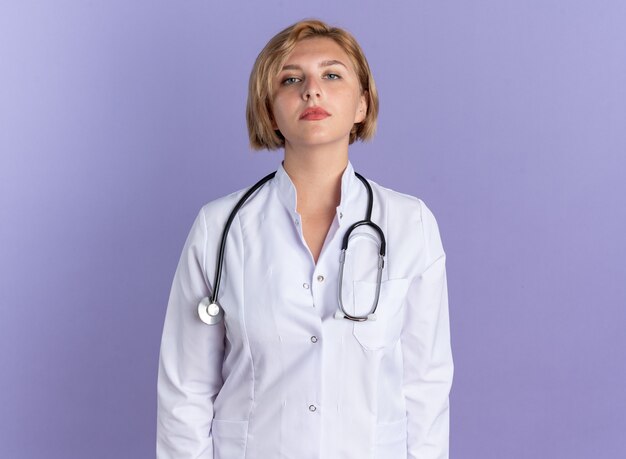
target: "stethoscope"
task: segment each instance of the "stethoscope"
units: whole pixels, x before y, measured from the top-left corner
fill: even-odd
[[[352,224],[345,233],[341,246],[338,295],[339,309],[335,314],[335,318],[339,319],[343,318],[353,321],[360,322],[368,320],[376,320],[375,314],[379,300],[386,245],[384,234],[380,227],[371,221],[373,202],[373,194],[370,184],[363,176],[355,172],[356,177],[362,182],[368,192],[368,204],[365,219]],[[346,253],[353,230],[362,226],[369,226],[377,233],[380,241],[377,268],[377,275],[375,297],[369,313],[365,315],[352,315],[345,311],[342,299],[343,276]],[[217,301],[220,286],[226,241],[230,227],[238,211],[254,192],[275,176],[276,172],[272,172],[253,185],[239,200],[231,212],[223,230],[219,249],[212,296],[203,298],[198,305],[198,315],[205,324],[214,325],[222,321],[224,316],[224,311]]]

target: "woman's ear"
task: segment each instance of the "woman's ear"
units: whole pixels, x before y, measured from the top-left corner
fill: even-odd
[[[366,117],[368,105],[368,98],[369,94],[367,90],[363,90],[361,95],[355,119],[355,123],[359,123],[364,121]]]

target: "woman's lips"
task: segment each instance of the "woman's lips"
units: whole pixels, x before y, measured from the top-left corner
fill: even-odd
[[[320,107],[312,107],[307,109],[301,114],[300,119],[303,120],[321,120],[331,115]]]

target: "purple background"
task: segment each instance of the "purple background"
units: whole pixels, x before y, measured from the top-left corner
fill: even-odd
[[[448,259],[451,322],[456,371],[452,394],[451,457],[461,459],[626,458],[626,270],[625,161],[626,147],[626,3],[622,1],[320,1],[306,6],[280,0],[259,2],[159,1],[1,1],[0,5],[0,458],[154,458],[157,360],[163,319],[173,273],[188,230],[202,203],[248,185],[278,166],[282,153],[253,153],[248,149],[244,115],[247,81],[254,58],[270,36],[302,17],[318,17],[351,30],[365,49],[380,91],[381,110],[376,140],[352,147],[351,160],[358,171],[384,185],[422,198],[437,216]]]

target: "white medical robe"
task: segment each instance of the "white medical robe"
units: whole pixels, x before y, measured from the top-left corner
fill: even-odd
[[[357,322],[337,318],[340,246],[347,227],[366,216],[367,192],[348,162],[341,181],[341,200],[316,265],[304,239],[296,204],[296,189],[281,164],[275,177],[252,196],[235,217],[227,239],[219,302],[225,310],[225,320],[217,325],[206,325],[198,318],[197,303],[211,293],[219,242],[226,219],[245,189],[211,202],[201,208],[188,236],[173,281],[163,329],[158,378],[157,459],[443,459],[448,457],[449,393],[454,372],[450,343],[445,257],[436,220],[422,200],[370,183],[374,193],[372,220],[381,227],[387,239],[386,258],[375,321]],[[368,314],[376,293],[377,244],[372,231],[359,226],[349,244],[341,298],[347,313]]]

